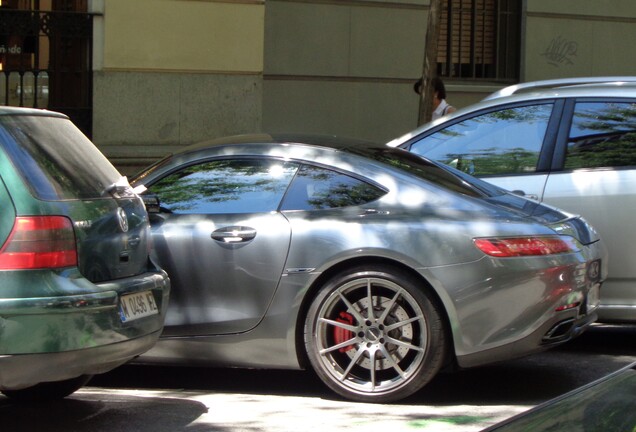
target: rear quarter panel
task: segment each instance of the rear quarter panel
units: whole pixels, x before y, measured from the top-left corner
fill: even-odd
[[[8,237],[13,227],[16,214],[14,206],[10,196],[1,177],[0,178],[0,250]]]

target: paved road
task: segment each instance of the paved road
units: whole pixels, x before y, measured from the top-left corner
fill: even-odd
[[[45,405],[15,405],[0,395],[0,431],[91,432],[109,431],[126,432],[190,432],[217,431],[224,432],[291,431],[295,432],[362,431],[476,431],[599,378],[636,360],[636,326],[595,326],[580,338],[560,348],[526,358],[481,368],[440,375],[422,391],[398,404],[380,405],[353,403],[340,399],[328,390],[310,372],[290,371],[267,371],[126,366],[95,379],[85,388],[65,400]]]

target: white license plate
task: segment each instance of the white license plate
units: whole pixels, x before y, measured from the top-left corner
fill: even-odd
[[[120,300],[120,314],[122,322],[129,322],[141,318],[158,314],[158,309],[152,293],[151,291],[142,291],[144,292],[135,293],[122,296]]]

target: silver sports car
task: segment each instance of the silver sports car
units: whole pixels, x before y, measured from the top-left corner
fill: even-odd
[[[173,287],[164,333],[156,347],[139,360],[145,362],[261,368],[313,368],[326,385],[348,399],[369,402],[397,401],[419,390],[445,366],[471,367],[532,353],[572,339],[596,319],[599,287],[606,274],[606,252],[597,234],[583,219],[512,194],[460,172],[399,149],[326,137],[249,135],[201,143],[166,158],[138,175],[133,182],[145,199],[150,214],[156,262],[170,274]]]

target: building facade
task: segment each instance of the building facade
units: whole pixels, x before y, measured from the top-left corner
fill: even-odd
[[[67,113],[122,171],[129,174],[169,152],[191,143],[226,135],[263,131],[334,134],[385,142],[418,126],[419,97],[412,86],[422,75],[430,0],[1,0],[0,7],[0,103],[53,109]],[[635,68],[636,5],[632,0],[441,0],[442,13],[435,71],[445,80],[449,102],[458,107],[465,106],[510,83],[572,76],[633,75]]]

